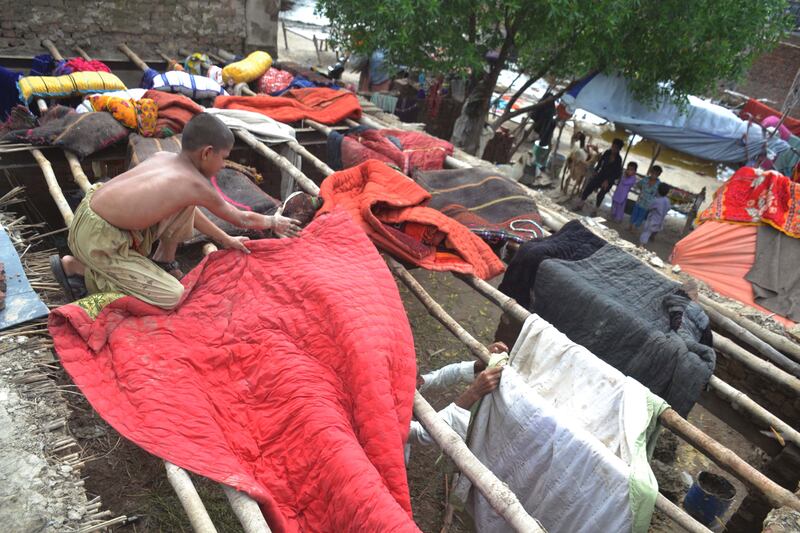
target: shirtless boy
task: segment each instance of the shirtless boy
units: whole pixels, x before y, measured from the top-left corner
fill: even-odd
[[[121,292],[162,308],[170,309],[176,306],[183,292],[183,287],[176,277],[180,275],[175,257],[178,244],[190,238],[195,228],[222,246],[248,253],[244,237],[231,237],[212,222],[196,207],[202,206],[218,217],[239,227],[251,229],[271,229],[280,235],[294,237],[301,231],[297,221],[278,214],[271,216],[239,210],[228,203],[218,194],[209,181],[222,167],[234,144],[233,134],[220,120],[209,114],[201,113],[187,123],[182,136],[182,150],[180,154],[161,152],[104,184],[94,186],[79,205],[69,229],[68,244],[74,256],[51,257],[51,268],[71,299],[80,298],[84,292]],[[149,256],[156,240],[159,245],[150,260]]]

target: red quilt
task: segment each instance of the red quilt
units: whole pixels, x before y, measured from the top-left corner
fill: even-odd
[[[781,117],[780,112],[754,99],[749,99],[740,112],[740,117],[746,120],[752,119],[760,124],[766,117],[772,116]],[[800,120],[790,117],[786,117],[783,124],[795,135],[800,136]]]
[[[50,314],[49,327],[63,365],[98,413],[124,436],[151,453],[197,473],[249,493],[260,503],[272,531],[418,531],[412,519],[403,450],[411,417],[416,370],[413,340],[398,290],[382,258],[347,214],[340,212],[316,219],[298,238],[251,241],[249,255],[227,250],[211,254],[182,280],[186,290],[179,306],[169,313],[130,297],[120,297],[99,311],[90,298],[57,309]]]
[[[342,164],[344,168],[352,167],[371,159],[376,159],[395,166],[405,174],[409,175],[416,170],[439,170],[443,168],[446,157],[453,154],[454,148],[452,144],[422,132],[405,131],[386,129],[368,129],[349,134],[342,140],[341,151]]]
[[[186,124],[192,118],[197,114],[203,112],[203,108],[187,97],[179,94],[174,94],[163,91],[155,90],[149,90],[145,93],[144,98],[149,98],[155,101],[158,106],[158,117],[156,125],[157,137],[167,137],[181,133]]]
[[[429,270],[462,272],[489,280],[505,271],[505,266],[488,245],[463,225],[438,211],[426,206],[432,196],[411,179],[380,161],[370,160],[355,167],[331,174],[321,184],[320,195],[324,200],[323,206],[318,212],[318,216],[340,207],[345,208],[370,237],[376,245],[402,260],[418,265]]]
[[[792,182],[789,178],[777,172],[759,170],[748,167],[742,167],[716,192],[710,206],[698,216],[698,222],[717,220],[736,223],[755,224],[765,223],[790,236],[800,238],[800,184]]]
[[[335,124],[347,118],[358,119],[361,115],[361,108],[356,95],[349,91],[321,87],[317,88],[296,89],[288,91],[279,97],[265,95],[251,96],[218,96],[213,104],[215,108],[244,110],[260,113],[280,122],[290,123],[306,119],[311,119],[324,124]]]

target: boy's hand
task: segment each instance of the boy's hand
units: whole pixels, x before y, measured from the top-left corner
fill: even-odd
[[[301,230],[300,222],[294,219],[283,216],[279,214],[268,217],[271,218],[271,229],[277,234],[281,236],[294,237],[298,236]]]
[[[224,244],[223,242],[223,248],[228,249],[235,249],[247,254],[251,251],[246,247],[244,243],[250,239],[244,236],[238,236],[234,237],[230,236],[229,237]]]

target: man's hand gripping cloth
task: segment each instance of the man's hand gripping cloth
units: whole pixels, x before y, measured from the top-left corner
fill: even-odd
[[[413,339],[397,288],[380,255],[345,213],[336,213],[313,222],[299,238],[250,241],[251,255],[230,251],[214,252],[184,278],[185,294],[176,309],[168,313],[130,297],[120,297],[97,313],[92,297],[52,311],[48,325],[63,365],[100,415],[124,436],[151,453],[198,474],[247,492],[259,502],[273,531],[418,531],[412,520],[403,451],[411,417],[416,372]]]
[[[264,95],[252,96],[220,96],[215,99],[214,108],[243,110],[260,113],[280,122],[289,123],[305,119],[311,119],[324,124],[335,124],[347,118],[359,119],[361,115],[361,108],[356,95],[349,91],[326,88],[309,88],[291,90],[278,97]]]
[[[657,496],[657,483],[648,463],[647,445],[652,443],[658,415],[668,407],[664,401],[569,339],[535,313],[527,320],[513,349],[498,390],[484,398],[471,426],[469,444],[475,455],[517,494],[527,511],[552,533],[647,531]],[[477,531],[507,531],[507,525],[476,490],[470,496]]]
[[[318,214],[329,212],[337,206],[343,207],[364,230],[377,246],[398,258],[430,270],[460,272],[474,275],[483,279],[491,279],[504,271],[504,265],[487,244],[458,222],[427,206],[431,195],[412,180],[381,162],[371,160],[353,168],[331,174],[321,183],[320,194],[324,203]]]

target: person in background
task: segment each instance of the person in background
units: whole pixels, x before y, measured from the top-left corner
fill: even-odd
[[[657,195],[658,186],[660,182],[660,177],[663,171],[659,165],[653,165],[647,176],[640,181],[640,190],[638,198],[633,208],[630,219],[629,230],[634,227],[639,228],[645,220],[647,216],[650,204]]]
[[[418,377],[417,386],[420,393],[431,392],[441,392],[462,383],[471,384],[455,400],[437,413],[462,439],[466,439],[471,415],[470,409],[479,400],[496,389],[499,384],[503,368],[502,366],[487,369],[485,362],[478,360],[451,364]],[[406,463],[410,455],[410,446],[412,442],[428,446],[434,444],[434,440],[420,422],[412,420],[406,446]],[[495,342],[488,347],[491,353],[508,353],[508,348],[503,342]]]
[[[700,193],[696,195],[691,208],[687,216],[686,222],[684,226],[682,234],[686,235],[692,230],[694,222],[697,217],[700,207],[705,200],[706,196],[706,187],[703,187],[700,192]]]
[[[612,197],[612,206],[611,215],[613,220],[621,222],[624,219],[625,209],[629,192],[637,180],[637,174],[638,164],[635,162],[629,162],[624,173],[616,187],[615,191]]]
[[[612,143],[611,148],[607,150],[602,154],[595,167],[593,176],[589,181],[581,194],[580,200],[575,208],[582,209],[588,196],[593,192],[597,190],[596,207],[595,212],[602,203],[605,196],[614,184],[620,179],[622,172],[622,159],[620,153],[624,143],[623,139],[615,138]]]
[[[667,196],[671,188],[665,183],[658,184],[657,196],[651,203],[648,210],[648,214],[640,238],[640,245],[643,246],[649,242],[651,236],[660,231],[663,227],[664,221],[671,205]]]

